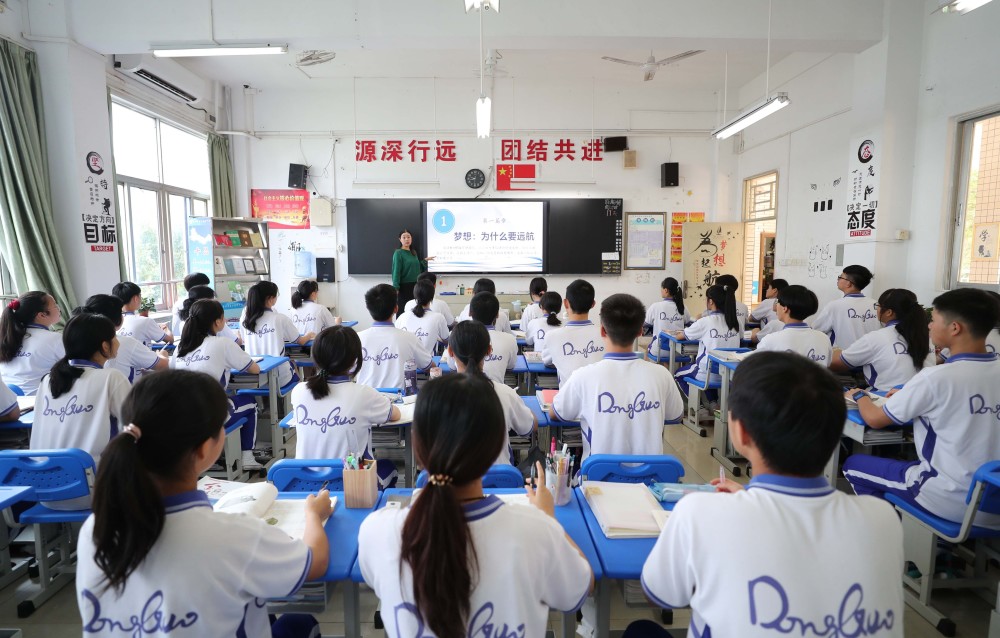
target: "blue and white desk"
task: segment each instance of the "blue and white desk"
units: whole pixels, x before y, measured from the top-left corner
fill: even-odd
[[[889,426],[886,431],[899,432],[899,437],[890,437],[883,440],[865,440],[865,433],[871,429],[864,420],[858,408],[849,406],[843,432],[843,436],[862,445],[866,448],[870,448],[887,445],[895,445],[912,444],[912,422],[902,426]],[[824,476],[832,486],[836,487],[837,472],[839,463],[840,443],[834,450],[830,460],[824,470]]]
[[[658,336],[660,346],[661,358],[664,350],[668,351],[668,368],[672,375],[676,373],[680,366],[679,358],[686,357],[689,362],[691,357],[697,353],[699,342],[696,340],[687,340],[679,339],[670,333],[664,332],[660,332]]]
[[[708,351],[708,356],[713,372],[718,371],[721,381],[719,404],[719,413],[716,417],[713,435],[713,446],[711,450],[711,455],[736,477],[740,476],[743,470],[733,462],[743,458],[735,451],[729,438],[728,425],[728,398],[732,376],[740,361],[732,355],[750,351],[746,348],[722,348]]]
[[[258,363],[260,370],[258,374],[245,373],[235,369],[231,370],[230,389],[236,390],[249,388],[253,389],[266,387],[268,391],[269,423],[271,429],[273,456],[275,460],[288,456],[288,450],[289,440],[285,439],[285,434],[280,426],[279,407],[278,403],[279,395],[279,367],[288,363],[289,357],[264,356]]]
[[[30,429],[32,427],[35,414],[35,410],[33,408],[32,410],[21,414],[17,420],[0,422],[0,430]]]

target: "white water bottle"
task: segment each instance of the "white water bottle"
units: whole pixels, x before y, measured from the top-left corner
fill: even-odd
[[[408,396],[413,395],[417,393],[417,367],[414,359],[408,359],[404,365],[404,394]]]

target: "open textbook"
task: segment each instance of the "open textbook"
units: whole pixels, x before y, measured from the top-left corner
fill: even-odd
[[[659,512],[664,510],[653,496],[648,487],[643,484],[584,481],[582,485],[584,495],[604,533],[607,538],[632,538],[657,537],[665,518]]]
[[[280,528],[293,538],[302,539],[305,529],[305,499],[278,499],[278,492],[272,483],[261,482],[248,484],[226,492],[215,502],[213,509],[218,512],[241,514],[260,518],[269,524]],[[337,497],[331,497],[332,505],[335,510]]]

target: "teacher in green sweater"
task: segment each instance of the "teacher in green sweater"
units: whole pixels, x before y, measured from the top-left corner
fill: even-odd
[[[421,260],[412,246],[413,239],[409,230],[403,229],[399,236],[400,247],[393,253],[392,268],[392,286],[399,292],[397,302],[397,316],[403,312],[406,302],[414,298],[413,293],[415,284],[419,275],[427,269],[427,262],[432,261],[435,257],[429,257]]]

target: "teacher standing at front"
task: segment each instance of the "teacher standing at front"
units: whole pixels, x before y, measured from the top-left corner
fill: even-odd
[[[397,316],[403,312],[406,302],[414,298],[414,286],[420,274],[428,269],[427,262],[432,261],[435,257],[428,257],[424,259],[419,258],[416,250],[412,248],[412,234],[407,229],[403,229],[399,236],[400,248],[396,249],[393,255],[392,266],[392,286],[399,292],[397,302]]]

